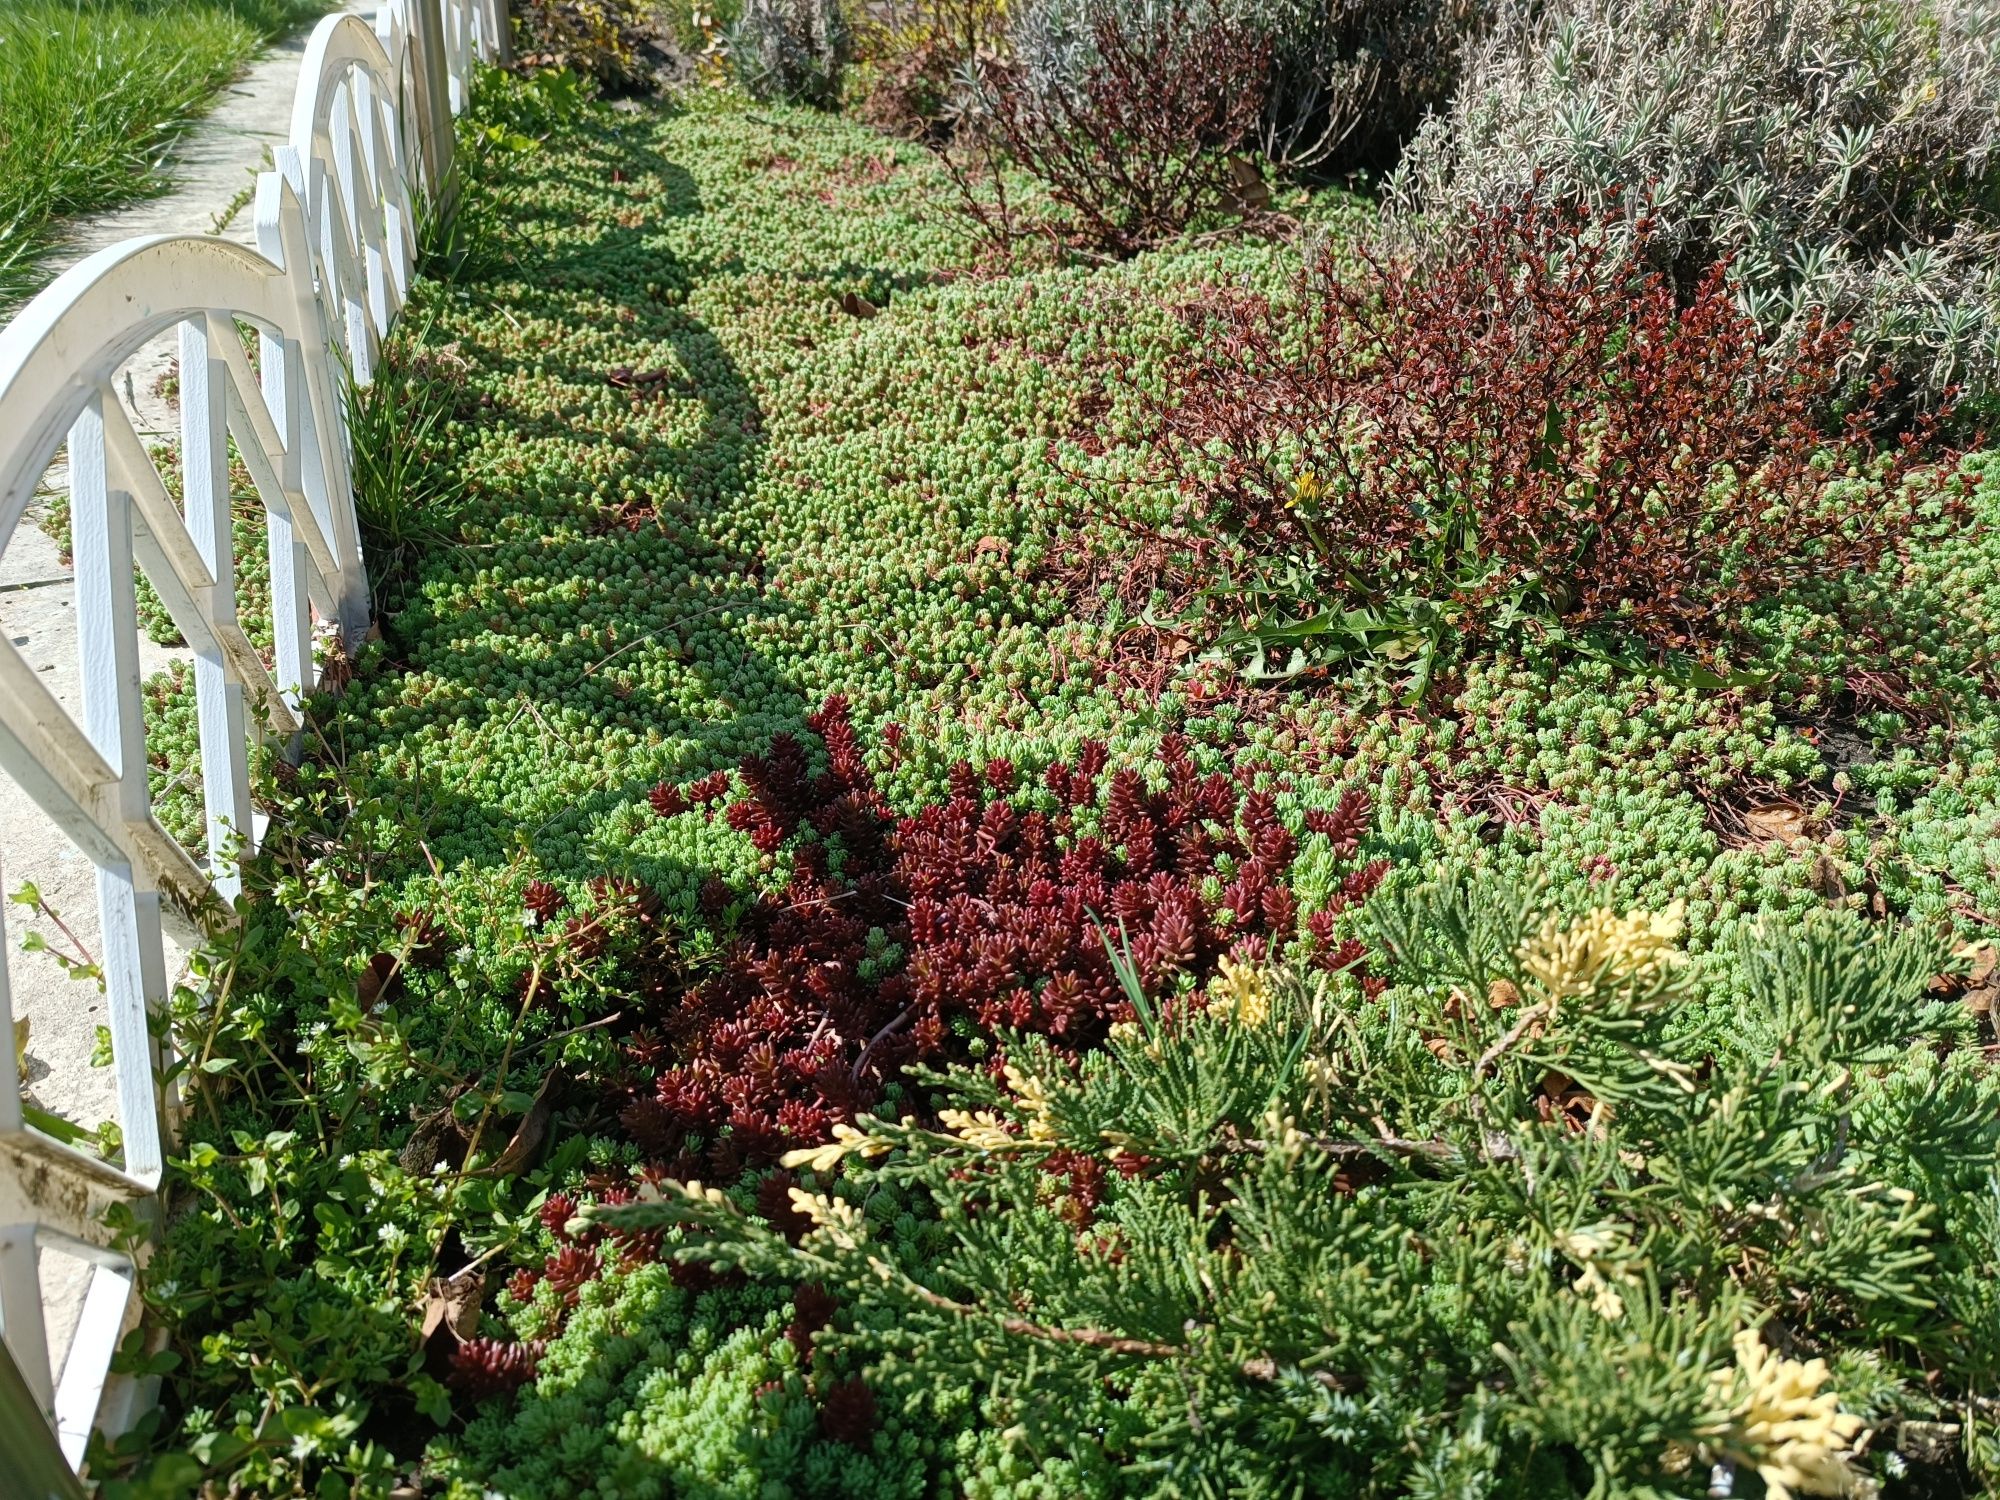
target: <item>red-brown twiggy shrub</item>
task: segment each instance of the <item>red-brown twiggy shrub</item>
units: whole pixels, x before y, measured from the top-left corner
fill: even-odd
[[[1179,496],[1173,520],[1150,535],[1167,581],[1204,594],[1248,647],[1301,653],[1292,666],[1370,652],[1389,640],[1425,652],[1526,618],[1575,633],[1615,629],[1655,652],[1709,653],[1738,627],[1743,608],[1811,579],[1872,565],[1903,536],[1910,518],[1896,491],[1927,433],[1909,433],[1887,454],[1873,449],[1874,406],[1854,411],[1829,441],[1825,407],[1839,388],[1840,328],[1815,328],[1787,353],[1774,354],[1733,300],[1717,264],[1682,302],[1577,210],[1533,203],[1479,214],[1471,231],[1420,264],[1365,255],[1358,275],[1316,256],[1284,301],[1229,294],[1195,312],[1197,338],[1153,412],[1152,447]]]
[[[1039,80],[1018,63],[987,59],[982,68],[983,140],[949,160],[968,213],[1004,249],[1023,237],[1046,236],[1068,247],[1120,258],[1168,241],[1193,227],[1240,213],[1259,202],[1261,183],[1238,152],[1255,141],[1269,73],[1269,44],[1248,27],[1225,16],[1211,0],[1172,0],[1145,20],[1134,7],[1107,7],[1092,25],[1093,58],[1075,87]],[[1058,212],[1045,216],[1026,214],[1007,198],[994,148],[1040,180]]]

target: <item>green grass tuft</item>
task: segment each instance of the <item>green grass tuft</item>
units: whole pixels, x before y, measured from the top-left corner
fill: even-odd
[[[38,267],[64,218],[106,210],[166,189],[166,154],[261,43],[310,21],[327,8],[323,0],[0,0],[0,310],[34,293],[46,279]]]

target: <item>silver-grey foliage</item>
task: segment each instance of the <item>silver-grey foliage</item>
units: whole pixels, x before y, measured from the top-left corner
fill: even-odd
[[[728,57],[737,79],[752,97],[832,108],[839,103],[842,75],[852,49],[851,31],[839,0],[745,0],[740,16],[728,33]]]
[[[1648,213],[1654,262],[1683,280],[1728,256],[1743,307],[1779,338],[1797,334],[1817,312],[1855,321],[1857,377],[1888,360],[1924,402],[1956,384],[1975,396],[1991,392],[2000,344],[2000,55],[2000,4],[1992,0],[1568,0],[1550,7],[1516,4],[1471,53],[1455,105],[1423,126],[1390,184],[1391,218],[1412,232],[1535,191],[1575,194],[1608,209],[1616,194],[1630,217]]]

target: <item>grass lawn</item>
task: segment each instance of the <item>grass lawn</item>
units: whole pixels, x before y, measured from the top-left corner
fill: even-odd
[[[1453,874],[1513,882],[1566,922],[1600,910],[1662,913],[1705,979],[1655,1040],[1718,1071],[1777,1052],[1740,942],[1757,920],[1818,911],[1922,926],[1952,944],[1993,936],[2000,901],[2000,724],[1987,641],[2000,547],[2000,484],[1978,479],[1971,524],[1924,527],[1906,559],[1760,613],[1755,684],[1703,689],[1530,645],[1472,654],[1419,711],[1389,682],[1243,691],[1219,671],[1164,672],[1143,625],[1076,552],[1117,485],[1132,393],[1098,389],[1108,366],[1143,384],[1182,332],[1169,304],[1216,281],[1280,284],[1294,251],[1248,239],[1091,268],[979,272],[931,156],[835,117],[694,98],[690,107],[537,121],[503,100],[466,194],[477,261],[419,288],[387,361],[394,473],[438,518],[375,556],[383,636],[315,706],[311,752],[265,791],[279,815],[243,932],[179,999],[182,1048],[202,1074],[175,1179],[184,1202],[147,1277],[169,1374],[142,1495],[233,1475],[241,1493],[385,1493],[422,1465],[424,1493],[468,1497],[1160,1494],[1131,1437],[1193,1411],[1192,1387],[1089,1373],[1039,1413],[984,1390],[812,1352],[811,1284],[672,1266],[683,1229],[576,1230],[576,1207],[630,1195],[637,1171],[721,1182],[744,1213],[786,1214],[778,1155],[858,1108],[928,1117],[939,1099],[904,1066],[980,1060],[1010,1027],[1096,1044],[1116,1010],[1057,1010],[1095,938],[1073,915],[1052,950],[1027,931],[1000,978],[926,929],[908,869],[871,862],[890,814],[906,849],[934,837],[932,874],[1036,858],[1019,819],[1059,829],[1063,876],[1155,940],[1163,994],[1197,994],[1231,940],[1302,955],[1368,936],[1359,901]],[[1872,1419],[1925,1418],[1958,1388],[1992,1306],[1980,1245],[1997,1088],[1971,1021],[1922,1005],[1832,1082],[1840,1124],[1767,1122],[1759,1150],[1797,1162],[1713,1222],[1654,1147],[1537,1161],[1522,1203],[1558,1201],[1571,1260],[1489,1231],[1497,1198],[1432,1198],[1426,1246],[1400,1227],[1370,1264],[1389,1282],[1455,1255],[1496,1267],[1490,1291],[1437,1275],[1368,1335],[1379,1408],[1328,1410],[1283,1429],[1326,1493],[1394,1493],[1422,1468],[1444,1493],[1555,1493],[1629,1440],[1618,1405],[1563,1407],[1570,1447],[1526,1439],[1535,1393],[1492,1362],[1497,1339],[1546,1338],[1593,1372],[1643,1357],[1571,1287],[1615,1285],[1639,1305],[1637,1246],[1703,1245],[1642,1273],[1690,1290],[1660,1302],[1697,1393],[1745,1308],[1778,1297]],[[1413,1081],[1389,1123],[1404,1138],[1449,1133],[1470,1057],[1410,1018],[1465,999],[1345,979],[1354,1066],[1394,1053]],[[888,1259],[970,1301],[981,1288],[948,1278],[946,1222],[907,1178],[858,1189],[823,1172],[823,1191],[852,1198]],[[1197,780],[1209,801],[1154,883],[1123,881],[1145,816],[1168,819]],[[1185,1493],[1241,1478],[1251,1430],[1212,1404]],[[1020,1230],[1059,1257],[1082,1189],[1030,1177]],[[1153,1350],[1206,1314],[1113,1301],[1090,1311]],[[1565,1083],[1523,1072],[1513,1130],[1560,1143]],[[1428,1166],[1324,1197],[1344,1213],[1435,1190]],[[191,719],[160,689],[155,763],[190,755]],[[1115,1171],[1102,1194],[1105,1234],[1141,1221]],[[1368,213],[1332,194],[1300,211],[1351,234]],[[1180,958],[1162,915],[1176,901],[1205,913]],[[905,1033],[905,1000],[936,981],[946,997]],[[1613,1212],[1661,1216],[1629,1233],[1575,1229]],[[1723,1132],[1728,1098],[1675,1128]],[[1350,1447],[1392,1479],[1340,1476]],[[1700,1493],[1685,1466],[1648,1493]],[[1481,1169],[1519,1186],[1510,1155]]]
[[[311,20],[327,8],[322,0],[0,0],[0,309],[30,295],[44,283],[36,264],[66,218],[101,211],[165,190],[171,181],[165,169],[173,142],[207,109],[220,89],[264,43]]]

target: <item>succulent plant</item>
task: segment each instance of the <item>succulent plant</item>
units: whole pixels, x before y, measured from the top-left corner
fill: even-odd
[[[967,1040],[1028,1031],[1086,1050],[1133,1013],[1113,973],[1113,951],[1128,952],[1151,987],[1199,990],[1223,958],[1309,950],[1329,968],[1354,969],[1365,954],[1336,922],[1380,884],[1388,863],[1358,858],[1370,802],[1359,788],[1288,827],[1275,796],[1221,770],[1202,772],[1184,736],[1162,741],[1157,785],[1130,768],[1111,770],[1107,746],[1087,741],[1073,760],[1050,763],[1035,790],[1003,759],[952,767],[948,798],[898,817],[878,790],[843,700],[835,696],[808,723],[822,740],[818,756],[789,734],[738,768],[744,794],[727,805],[725,821],[787,875],[782,886],[743,899],[715,975],[648,1014],[631,1057],[640,1078],[619,1118],[649,1157],[714,1180],[818,1142],[883,1096],[903,1067],[960,1056]],[[1307,911],[1288,879],[1307,855],[1342,873],[1320,906]]]

